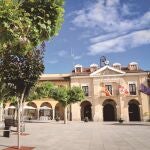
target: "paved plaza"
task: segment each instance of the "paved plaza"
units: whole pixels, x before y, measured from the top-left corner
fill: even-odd
[[[48,123],[25,123],[26,133],[30,134],[22,137],[22,142],[23,146],[35,147],[35,150],[150,150],[150,123],[139,123],[135,125],[131,124],[119,125],[118,123],[110,122],[112,123],[88,122],[89,123],[81,122],[70,122],[66,125],[61,122],[57,122],[53,121]],[[6,138],[2,137],[2,132],[0,132],[0,150],[5,149],[9,146],[14,146],[17,142],[17,135],[12,132],[10,138]]]

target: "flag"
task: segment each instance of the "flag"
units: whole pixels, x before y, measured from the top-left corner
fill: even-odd
[[[128,91],[124,86],[119,85],[119,93],[123,95],[128,95],[129,92]]]
[[[107,96],[111,96],[111,94],[109,90],[107,89],[105,85],[103,87],[103,91],[106,95]]]
[[[141,92],[145,94],[150,95],[150,88],[146,86],[143,84],[141,84],[140,87],[140,92]]]

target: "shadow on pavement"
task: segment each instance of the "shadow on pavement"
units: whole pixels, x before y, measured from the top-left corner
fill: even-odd
[[[114,125],[127,126],[150,126],[150,124],[146,124],[138,123],[114,123],[112,124],[106,124],[109,125]]]

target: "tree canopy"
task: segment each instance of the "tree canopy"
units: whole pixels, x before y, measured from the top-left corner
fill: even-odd
[[[1,77],[0,80],[0,103],[2,103],[8,100],[11,95],[11,91],[9,87],[8,87],[6,83],[2,82]]]
[[[54,85],[50,82],[46,82],[42,83],[37,83],[35,87],[32,88],[29,94],[29,97],[26,99],[30,101],[43,98],[49,98],[50,96],[50,92],[54,87]]]
[[[39,77],[44,70],[43,59],[44,54],[41,50],[40,45],[43,49],[43,42],[49,39],[57,34],[61,27],[63,20],[64,10],[63,6],[64,4],[64,0],[0,0],[0,77],[3,83],[5,83],[14,91],[18,104],[18,149],[20,149],[20,144],[19,140],[20,132],[20,110],[22,103],[23,99],[28,95],[30,90],[35,84],[39,78]]]
[[[20,96],[24,90],[25,88],[25,95],[28,95],[28,93],[31,87],[35,85],[35,84],[39,78],[39,76],[43,73],[44,69],[43,58],[44,53],[43,51],[43,47],[40,48],[32,50],[34,51],[29,52],[25,55],[19,55],[15,54],[10,51],[6,51],[0,58],[0,74],[2,81],[12,88],[12,91],[16,91],[14,92],[18,95],[16,96]]]
[[[64,10],[63,6],[64,4],[64,0],[11,0],[0,0],[0,52],[2,52],[6,50],[16,51],[19,53],[26,52],[41,44],[44,41],[49,39],[57,34],[61,27],[61,25],[63,21]]]
[[[83,90],[79,87],[75,87],[75,86],[71,88],[62,87],[58,87],[53,89],[52,90],[50,93],[51,97],[58,101],[65,107],[70,104],[73,103],[75,103],[81,101],[83,98],[84,100],[84,94]]]
[[[67,106],[70,104],[82,101],[84,98],[84,94],[83,90],[79,87],[65,88],[67,87],[56,87],[50,91],[50,94],[52,98],[56,100],[60,103],[61,103],[64,108],[64,122],[66,125],[67,121]]]

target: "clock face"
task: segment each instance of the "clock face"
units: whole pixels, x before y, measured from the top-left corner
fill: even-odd
[[[105,65],[109,65],[109,61],[107,60],[103,63],[105,63]]]

